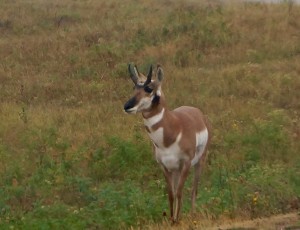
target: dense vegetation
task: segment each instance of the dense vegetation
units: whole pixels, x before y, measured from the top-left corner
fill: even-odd
[[[54,1],[38,0],[0,0],[0,213],[0,228],[31,229],[91,229],[124,228],[162,222],[164,213],[168,207],[164,180],[159,168],[153,158],[151,144],[143,128],[141,116],[127,116],[122,112],[123,104],[131,95],[132,85],[127,72],[127,62],[133,62],[141,66],[141,70],[145,71],[150,63],[161,63],[166,74],[163,87],[170,109],[184,104],[201,108],[209,117],[213,125],[214,135],[206,167],[203,173],[197,204],[198,214],[194,220],[211,219],[222,217],[256,217],[288,212],[299,208],[300,186],[300,18],[300,7],[287,2],[281,4],[233,3],[224,4],[212,1],[128,0],[120,1],[76,0]],[[190,182],[186,182],[183,221],[188,221]]]

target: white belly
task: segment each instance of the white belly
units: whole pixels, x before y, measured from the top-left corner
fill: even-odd
[[[169,171],[176,170],[178,170],[180,166],[180,161],[185,158],[185,157],[184,153],[183,155],[180,148],[176,142],[167,148],[161,148],[155,147],[156,160],[160,163],[164,165]]]
[[[177,137],[175,142],[168,147],[165,147],[163,141],[163,128],[161,127],[153,132],[149,133],[150,137],[155,144],[155,152],[156,160],[160,163],[164,165],[169,171],[178,170],[180,167],[180,162],[183,160],[188,160],[188,156],[184,153],[182,151],[179,145],[182,135],[180,132]],[[192,166],[196,164],[200,159],[204,152],[208,139],[208,130],[206,129],[202,131],[195,134],[196,142],[196,150],[195,155],[191,162]]]
[[[182,151],[179,145],[179,142],[181,138],[181,133],[180,133],[177,138],[175,142],[170,146],[168,148],[164,148],[159,146],[155,146],[155,150],[156,160],[160,163],[164,165],[169,171],[178,170],[180,167],[180,162],[183,160],[188,160],[188,156],[184,153]],[[196,150],[195,155],[191,162],[192,167],[193,166],[199,161],[203,154],[208,140],[208,130],[206,129],[198,133],[196,133]]]
[[[155,144],[155,150],[156,160],[160,163],[164,165],[169,171],[176,170],[178,170],[180,165],[180,161],[186,157],[182,152],[180,146],[179,147],[179,142],[182,136],[181,132],[177,137],[175,142],[168,147],[164,147],[163,143],[162,142],[163,138],[162,137],[163,130],[161,127],[161,131],[159,128],[156,132],[154,136],[154,133],[150,134],[149,135]]]

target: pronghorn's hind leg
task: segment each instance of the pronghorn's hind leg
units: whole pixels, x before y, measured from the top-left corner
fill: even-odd
[[[191,201],[192,203],[192,214],[195,214],[195,204],[198,190],[198,186],[201,172],[201,161],[200,161],[196,163],[194,167],[194,177],[192,193]]]
[[[192,193],[191,199],[192,205],[192,214],[194,214],[196,210],[195,206],[198,189],[200,177],[201,177],[201,173],[203,169],[203,167],[205,163],[207,152],[208,146],[207,142],[203,150],[203,148],[199,148],[199,153],[201,156],[201,157],[197,163],[194,166],[195,171],[194,172],[194,179]],[[208,139],[210,138],[210,132],[209,134]]]

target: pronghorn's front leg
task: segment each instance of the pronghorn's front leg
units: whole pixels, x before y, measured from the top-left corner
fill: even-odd
[[[189,161],[185,161],[182,168],[180,172],[180,175],[176,191],[175,200],[175,207],[174,222],[177,222],[179,218],[179,215],[182,203],[182,196],[184,184],[187,178],[191,165],[191,161],[187,160]]]
[[[161,167],[163,171],[167,184],[167,189],[169,201],[170,215],[172,220],[173,220],[174,212],[173,213],[174,195],[173,184],[174,184],[172,180],[172,173],[167,170],[162,164]]]

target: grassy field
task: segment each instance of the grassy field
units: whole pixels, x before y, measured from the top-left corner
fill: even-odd
[[[141,116],[126,116],[121,109],[132,92],[132,83],[127,72],[127,62],[135,62],[144,72],[151,63],[159,63],[164,67],[165,77],[163,88],[169,107],[174,108],[183,104],[198,107],[209,116],[214,130],[214,136],[199,190],[196,219],[191,221],[217,220],[221,218],[251,218],[268,216],[299,210],[300,200],[300,6],[287,2],[280,4],[234,3],[222,4],[217,1],[119,0],[52,0],[0,0],[0,229],[122,229],[132,227],[157,226],[164,221],[163,212],[168,210],[167,198],[164,179],[159,167],[153,158],[151,144],[144,129]],[[192,186],[189,180],[186,185],[182,221],[189,221],[189,194]]]

